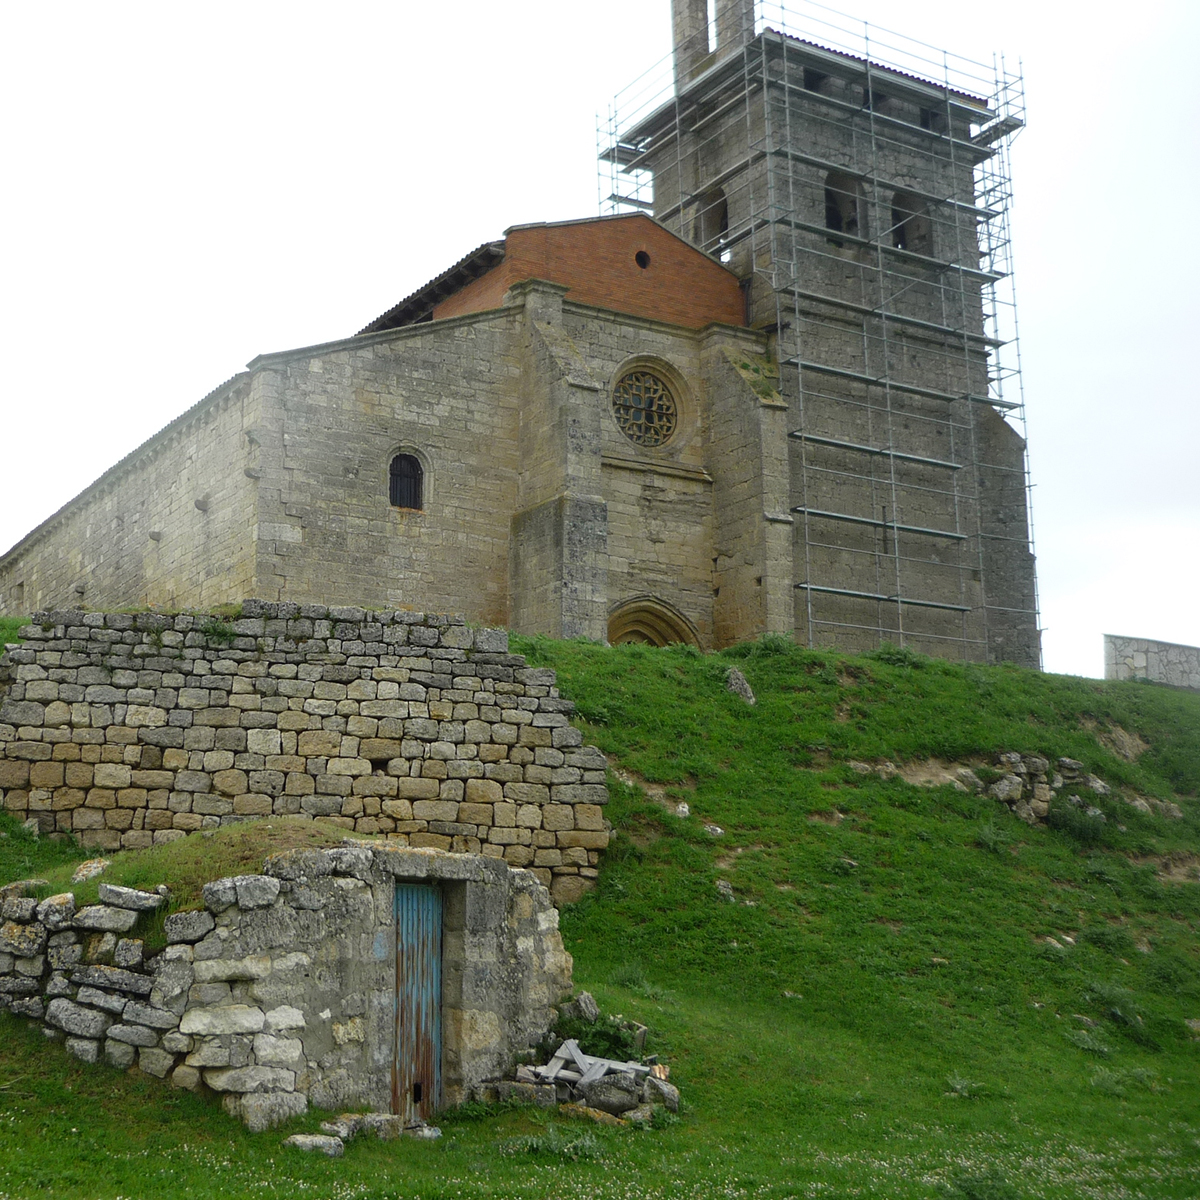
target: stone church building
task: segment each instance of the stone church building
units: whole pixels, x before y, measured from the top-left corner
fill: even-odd
[[[720,0],[715,41],[709,38],[704,0],[676,0],[674,96],[622,133],[607,153],[628,178],[653,179],[653,197],[612,216],[510,228],[348,338],[260,357],[154,436],[0,558],[0,606],[13,613],[52,607],[208,607],[249,597],[464,613],[470,620],[555,636],[720,646],[771,632],[857,651],[891,641],[952,658],[1039,663],[1033,560],[1029,545],[1023,442],[989,384],[988,268],[977,191],[1002,120],[985,100],[755,25],[752,0]]]

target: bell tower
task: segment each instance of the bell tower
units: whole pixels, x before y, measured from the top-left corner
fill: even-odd
[[[798,2],[799,28],[773,21],[777,7],[750,0],[718,0],[711,26],[705,0],[672,0],[674,44],[668,83],[656,102],[632,109],[618,97],[604,155],[613,181],[611,210],[640,208],[737,272],[746,293],[749,324],[769,333],[787,406],[796,638],[807,645],[866,650],[890,642],[948,658],[1041,665],[1034,563],[1030,541],[1026,455],[1011,279],[1008,142],[1024,123],[1020,75],[950,56],[931,59],[928,48],[891,34],[884,45],[823,6]]]

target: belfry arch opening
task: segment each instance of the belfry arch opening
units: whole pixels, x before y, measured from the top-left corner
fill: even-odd
[[[865,236],[861,216],[863,199],[861,182],[851,176],[839,171],[830,171],[826,177],[824,191],[825,213],[825,227],[835,233],[842,233],[858,238]],[[834,237],[829,240],[839,247],[844,244],[841,239]]]
[[[729,253],[725,248],[729,229],[728,203],[725,192],[719,187],[705,194],[701,200],[694,224],[694,240],[705,252],[718,256],[724,261]]]
[[[610,612],[608,626],[608,640],[609,644],[638,643],[661,647],[679,643],[700,647],[699,637],[691,623],[681,612],[664,602],[648,595],[624,601]]]
[[[932,255],[932,225],[926,202],[909,192],[897,191],[893,197],[891,211],[891,231],[892,243],[895,248],[925,255]]]

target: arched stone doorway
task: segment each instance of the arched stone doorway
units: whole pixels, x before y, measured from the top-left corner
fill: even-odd
[[[675,643],[684,643],[699,647],[700,643],[696,630],[684,615],[668,604],[651,596],[639,596],[623,602],[610,611],[608,626],[608,640],[610,644],[633,642],[662,647]]]

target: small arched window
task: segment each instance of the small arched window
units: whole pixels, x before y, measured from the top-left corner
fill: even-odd
[[[402,508],[419,510],[423,508],[423,469],[417,457],[411,454],[396,454],[391,462],[389,473],[389,497],[391,505]]]

